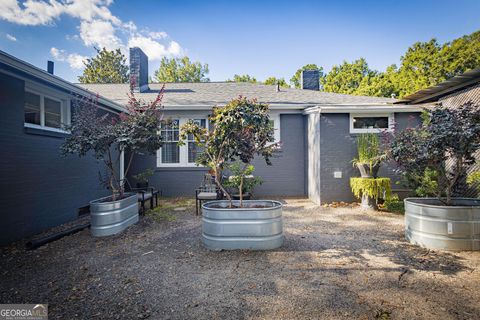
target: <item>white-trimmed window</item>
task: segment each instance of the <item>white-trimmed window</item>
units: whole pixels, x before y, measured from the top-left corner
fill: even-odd
[[[394,126],[394,113],[384,114],[366,113],[364,114],[350,114],[350,133],[377,133],[385,131],[392,131]]]
[[[29,89],[25,90],[24,113],[24,125],[27,127],[37,128],[47,130],[64,132],[63,127],[66,125],[70,124],[71,114],[70,115],[69,101],[65,99],[62,99],[50,94],[47,94]]]
[[[280,114],[276,113],[274,114],[270,114],[270,121],[273,126],[274,130],[274,134],[275,142],[279,143],[281,138],[280,131]]]
[[[205,118],[173,118],[162,122],[160,132],[164,141],[161,148],[157,152],[157,167],[192,167],[196,166],[195,161],[197,157],[201,152],[201,148],[197,145],[193,139],[193,136],[189,135],[185,144],[181,146],[178,145],[180,131],[180,127],[189,121],[193,121],[203,128],[208,128],[208,120]]]

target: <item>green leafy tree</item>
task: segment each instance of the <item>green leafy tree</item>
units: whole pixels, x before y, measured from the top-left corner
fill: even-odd
[[[324,75],[322,67],[319,67],[315,64],[307,64],[297,70],[290,80],[291,85],[296,88],[301,88],[301,83],[300,83],[302,71],[307,70],[318,70],[320,74],[320,82]]]
[[[268,78],[263,82],[266,85],[276,85],[277,83],[281,86],[279,87],[289,87],[289,86],[285,80],[284,78],[277,78],[273,76]]]
[[[444,45],[440,53],[443,61],[447,64],[445,74],[446,78],[449,78],[464,72],[467,70],[472,69],[480,68],[480,30],[469,35],[464,36]]]
[[[83,75],[78,77],[79,83],[126,83],[128,80],[128,72],[129,68],[126,64],[126,59],[119,49],[110,51],[105,48],[101,49],[95,48],[97,55],[84,61],[85,67]]]
[[[185,56],[181,58],[162,58],[159,69],[155,71],[154,77],[157,82],[164,82],[168,83],[177,82],[209,82],[210,80],[206,76],[209,72],[208,64],[203,64],[197,61],[192,63],[189,58]]]
[[[257,82],[256,78],[247,74],[241,75],[235,74],[233,77],[233,79],[228,79],[227,82],[240,82],[253,83],[257,83]]]
[[[107,172],[105,176],[101,177],[102,181],[112,192],[111,200],[122,199],[124,195],[124,187],[126,180],[119,177],[118,172],[121,150],[129,155],[127,160],[124,175],[127,176],[135,154],[154,154],[162,146],[162,138],[158,129],[161,123],[162,115],[161,103],[164,90],[164,87],[152,102],[146,103],[138,99],[131,92],[125,114],[121,113],[118,118],[113,118],[99,109],[97,99],[93,97],[89,98],[73,99],[74,108],[73,121],[66,129],[71,132],[61,146],[62,155],[75,154],[81,156],[92,155],[106,166]]]
[[[404,96],[424,88],[435,85],[442,81],[446,80],[445,64],[440,55],[441,47],[435,39],[433,39],[427,42],[418,42],[406,50],[408,51],[401,58],[401,65],[398,72],[398,87],[400,96]]]
[[[387,68],[386,72],[379,72],[372,76],[363,78],[358,88],[354,94],[359,95],[369,96],[386,97],[391,97],[393,96],[398,97],[399,93],[397,81],[397,65],[392,65]]]
[[[345,61],[340,65],[333,66],[331,70],[322,80],[323,91],[347,94],[356,94],[362,84],[365,86],[370,83],[371,79],[377,75],[377,72],[370,69],[367,62],[363,57],[351,63]]]
[[[191,121],[181,127],[180,138],[180,144],[184,144],[188,137],[193,137],[194,141],[204,150],[196,159],[197,164],[210,167],[214,175],[216,183],[232,204],[230,195],[221,183],[222,171],[231,163],[237,160],[242,162],[241,172],[245,172],[255,156],[261,155],[268,165],[272,165],[270,159],[278,146],[274,141],[274,128],[270,125],[269,110],[268,105],[258,103],[254,100],[250,100],[244,97],[240,97],[230,101],[225,107],[214,107],[210,119],[211,129],[206,129]],[[241,202],[243,198],[243,181],[239,189]]]

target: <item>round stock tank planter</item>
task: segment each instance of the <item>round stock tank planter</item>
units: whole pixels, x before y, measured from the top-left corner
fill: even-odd
[[[138,210],[137,195],[136,193],[126,193],[123,199],[115,201],[108,201],[111,197],[107,197],[95,200],[90,202],[91,227],[90,228],[92,235],[98,237],[113,235],[122,231],[139,220]]]
[[[426,248],[433,249],[454,250],[458,251],[465,250],[480,250],[480,199],[466,198],[454,198],[451,206],[446,206],[436,198],[407,198],[404,200],[405,206],[405,233],[406,237],[411,243],[419,245]]]
[[[229,201],[224,200],[208,202],[202,205],[202,242],[209,250],[232,250],[237,249],[268,250],[280,247],[284,242],[282,211],[282,205],[279,201],[265,200],[249,200],[243,201],[243,207],[238,209],[239,201],[233,201],[234,208],[229,208]]]

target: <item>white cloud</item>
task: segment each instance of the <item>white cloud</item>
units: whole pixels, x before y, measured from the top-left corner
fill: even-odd
[[[21,6],[17,0],[1,0],[2,9],[0,12],[0,18],[16,24],[27,25],[42,25],[51,24],[64,13],[78,19],[90,21],[97,18],[109,21],[115,24],[121,24],[120,19],[114,16],[108,8],[112,1],[105,0],[67,0],[63,1],[53,0],[46,1],[34,0],[27,0]]]
[[[15,0],[0,0],[0,18],[9,22],[22,25],[54,25],[56,20],[63,15],[69,16],[79,20],[79,35],[67,35],[67,40],[75,40],[80,39],[86,47],[106,48],[110,50],[119,48],[128,55],[127,47],[137,46],[143,49],[150,59],[154,61],[165,57],[180,56],[185,52],[178,42],[171,40],[166,32],[162,31],[153,32],[147,29],[138,30],[137,26],[133,21],[123,22],[110,11],[109,6],[114,2],[110,0],[27,0],[23,2]],[[82,61],[87,57],[76,54],[68,54],[63,50],[52,48],[51,53],[56,60],[68,62],[72,68],[79,69],[84,67]],[[14,40],[7,36],[10,40]]]
[[[65,50],[58,49],[54,47],[53,46],[50,50],[50,52],[51,56],[57,61],[64,62],[68,62],[71,68],[74,69],[80,70],[84,68],[84,63],[83,63],[88,57],[75,53],[71,54],[67,54]]]
[[[163,39],[168,37],[168,34],[165,32],[161,31],[159,32],[149,32],[148,36],[149,35],[152,39]]]
[[[182,54],[183,50],[179,44],[175,41],[171,41],[167,46],[159,42],[154,40],[153,38],[140,35],[135,35],[129,39],[128,43],[128,47],[138,47],[142,49],[149,58],[151,60],[160,60],[164,57],[178,56]]]
[[[80,37],[83,41],[86,46],[95,46],[100,48],[100,49],[104,47],[110,50],[118,48],[123,47],[122,41],[115,35],[115,29],[112,23],[108,21],[100,20],[94,20],[92,21],[82,21],[80,25]]]
[[[16,42],[17,40],[18,39],[14,36],[7,33],[6,36],[7,39],[11,41]]]

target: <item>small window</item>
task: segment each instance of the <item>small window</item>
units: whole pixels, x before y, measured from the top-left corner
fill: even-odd
[[[276,143],[280,142],[281,137],[280,132],[280,114],[272,114],[274,115],[270,115],[270,123],[274,130],[274,138]]]
[[[174,119],[172,120],[162,122],[161,127],[161,135],[164,142],[161,148],[161,163],[166,164],[180,163],[180,146],[178,145],[179,139],[179,119]]]
[[[24,118],[25,123],[33,124],[37,125],[41,125],[41,106],[40,99],[41,99],[40,95],[28,92],[25,92],[25,101],[24,112],[25,120]]]
[[[69,101],[58,99],[52,96],[43,94],[41,91],[36,92],[34,91],[25,91],[24,116],[24,125],[30,127],[63,132],[63,126],[70,124],[70,118]]]
[[[393,114],[384,114],[380,115],[374,114],[350,114],[350,133],[378,133],[384,131],[388,131],[392,130],[393,126]]]

